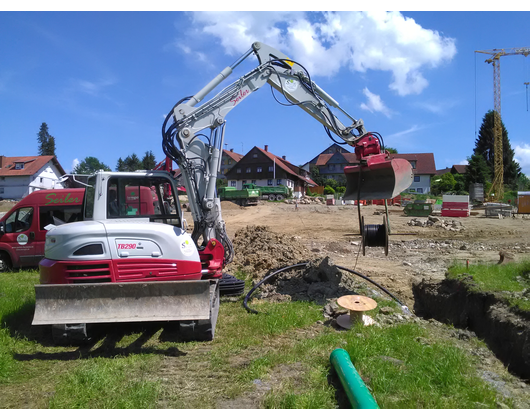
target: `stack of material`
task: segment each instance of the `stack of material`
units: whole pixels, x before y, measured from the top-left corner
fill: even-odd
[[[511,217],[513,209],[511,205],[503,203],[485,203],[484,208],[485,206],[485,216],[488,217],[500,218],[505,217]]]
[[[442,217],[469,217],[470,213],[469,200],[469,195],[444,195],[443,200],[441,214]]]

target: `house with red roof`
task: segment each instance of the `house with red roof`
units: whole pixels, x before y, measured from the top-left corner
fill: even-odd
[[[35,156],[13,157],[0,156],[0,198],[19,200],[36,190],[45,189],[60,189],[64,187],[58,180],[66,174],[55,156]]]
[[[284,185],[291,189],[294,197],[300,197],[305,195],[306,188],[318,185],[314,181],[310,179],[308,172],[302,169],[286,160],[286,156],[279,157],[269,152],[267,144],[263,149],[255,146],[234,165],[226,174],[228,185],[242,190],[242,185],[246,183],[253,183],[259,186],[269,186]]]

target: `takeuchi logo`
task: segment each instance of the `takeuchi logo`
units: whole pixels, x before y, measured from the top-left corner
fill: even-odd
[[[44,204],[46,205],[61,204],[80,204],[81,200],[77,197],[71,197],[71,193],[67,193],[66,195],[62,194],[58,194],[54,192],[46,195],[45,198],[48,201]]]

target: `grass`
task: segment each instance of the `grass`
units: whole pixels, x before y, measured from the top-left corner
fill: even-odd
[[[474,278],[470,286],[474,290],[485,292],[494,292],[500,294],[510,305],[523,311],[530,311],[530,301],[528,294],[525,296],[523,292],[530,289],[530,261],[523,261],[517,263],[513,262],[504,264],[481,264],[465,266],[464,264],[456,263],[449,267],[447,275],[451,278],[458,278],[470,275]]]
[[[37,272],[21,272],[0,275],[0,408],[82,408],[87,409],[162,408],[215,408],[220,401],[245,402],[245,396],[255,395],[261,383],[260,407],[285,409],[296,408],[329,409],[349,406],[329,362],[330,353],[338,346],[348,351],[356,368],[382,408],[496,408],[496,400],[503,399],[477,377],[474,357],[449,342],[432,335],[426,328],[413,324],[403,324],[386,327],[356,328],[349,331],[338,331],[324,325],[321,306],[307,302],[273,303],[254,301],[251,306],[260,314],[248,314],[241,306],[242,297],[235,302],[222,299],[215,341],[206,343],[163,340],[164,330],[140,331],[118,327],[109,335],[85,347],[78,348],[54,346],[49,339],[49,330],[42,327],[30,327],[34,302],[33,285],[39,280]]]

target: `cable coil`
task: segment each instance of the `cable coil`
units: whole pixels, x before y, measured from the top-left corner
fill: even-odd
[[[362,246],[363,256],[365,256],[365,247],[384,247],[386,257],[388,254],[388,224],[386,216],[383,217],[383,225],[364,225],[364,217],[363,215],[361,222]]]

